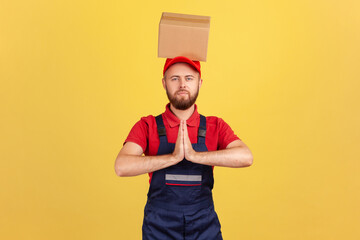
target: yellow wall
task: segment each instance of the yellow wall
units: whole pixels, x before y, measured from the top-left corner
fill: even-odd
[[[359,109],[360,69],[360,2],[356,0],[276,1],[201,0],[163,1],[47,1],[43,0],[21,1],[0,0],[0,100],[1,104],[0,185],[0,239],[140,239],[143,209],[148,185],[147,176],[120,178],[115,175],[113,167],[115,158],[132,126],[141,116],[161,113],[168,102],[160,81],[164,59],[157,59],[157,43],[158,25],[162,11],[212,16],[207,62],[202,65],[204,82],[197,103],[201,114],[221,116],[248,145],[254,154],[254,165],[249,168],[237,169],[216,168],[214,192],[217,212],[220,217],[224,239],[288,240],[319,239],[360,239],[360,170],[360,113]]]

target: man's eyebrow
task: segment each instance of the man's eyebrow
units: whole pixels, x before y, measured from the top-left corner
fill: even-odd
[[[170,78],[176,77],[180,77],[180,75],[171,75]],[[192,75],[185,75],[185,77],[193,77],[194,79],[194,76]]]
[[[170,78],[175,77],[181,77],[178,75],[171,75]]]

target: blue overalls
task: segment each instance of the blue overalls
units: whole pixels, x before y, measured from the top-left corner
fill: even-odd
[[[212,196],[213,181],[213,170],[211,166],[196,164],[185,159],[173,166],[153,172],[148,195],[148,200],[144,210],[143,233],[143,240],[187,239],[202,240],[217,240],[222,239],[220,228],[220,224],[214,208]],[[175,143],[169,143],[167,139],[165,127],[163,122],[162,115],[158,115],[156,120],[160,143],[157,155],[168,154],[174,152]],[[192,144],[194,150],[198,152],[208,151],[205,144],[206,126],[206,118],[200,114],[200,124],[198,132],[198,140],[196,144]]]

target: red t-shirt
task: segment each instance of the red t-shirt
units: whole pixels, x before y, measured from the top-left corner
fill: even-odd
[[[145,155],[150,156],[156,155],[160,144],[155,117],[151,115],[141,118],[132,128],[125,142],[134,142],[142,147]],[[228,124],[220,118],[212,116],[206,117],[206,136],[205,141],[208,151],[212,151],[225,149],[229,143],[239,139],[234,133]],[[169,143],[175,143],[177,138],[180,121],[170,110],[170,104],[167,104],[166,111],[162,114],[167,137]],[[197,137],[200,120],[200,116],[197,110],[197,106],[195,104],[195,109],[193,114],[187,121],[188,132],[191,143],[197,143]]]

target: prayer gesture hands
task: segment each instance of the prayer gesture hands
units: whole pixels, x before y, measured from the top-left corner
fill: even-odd
[[[176,160],[176,163],[181,161],[185,158],[189,161],[193,161],[196,155],[196,153],[193,148],[190,141],[187,128],[186,121],[187,120],[180,120],[180,124],[179,128],[178,135],[174,150],[173,155]]]

